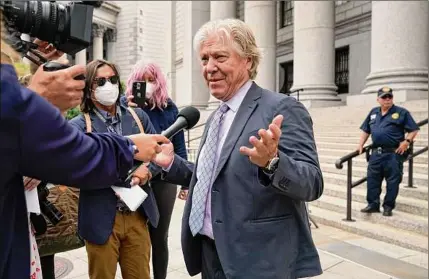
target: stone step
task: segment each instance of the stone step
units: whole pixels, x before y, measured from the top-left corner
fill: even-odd
[[[403,187],[401,187],[396,202],[396,206],[395,211],[401,212],[409,214],[423,218],[427,221],[428,211],[427,201],[425,200],[410,198],[403,195]],[[326,183],[323,194],[328,196],[338,198],[343,200],[343,205],[346,206],[346,202],[347,190],[345,186]],[[366,185],[361,185],[352,189],[352,200],[363,204],[363,206],[354,208],[359,210],[364,207],[365,207],[367,203],[366,198]],[[380,196],[382,202],[386,191],[385,187],[382,187],[382,192]],[[343,210],[344,214],[347,212]]]
[[[346,179],[347,167],[343,167],[343,169],[337,169],[334,164],[329,164],[321,163],[320,166],[324,174],[327,173],[342,174]],[[425,173],[418,173],[414,170],[413,177],[413,183],[417,185],[428,185],[428,176],[427,172]],[[364,167],[353,166],[353,174],[351,175],[358,177],[363,177],[367,176],[367,169],[368,168]],[[408,173],[404,171],[403,176],[403,182],[407,182],[408,180]]]
[[[320,163],[323,163],[335,165],[336,160],[340,157],[328,155],[323,155],[319,154],[319,159]],[[423,163],[418,163],[414,162],[413,164],[413,168],[415,173],[421,173],[423,174],[428,173],[428,165]],[[353,167],[358,167],[367,168],[368,163],[367,162],[365,158],[362,158],[365,156],[361,156],[353,158]],[[404,163],[404,173],[408,172],[408,167],[409,163],[408,161]],[[344,168],[342,169],[346,169],[346,167],[347,163],[344,163]]]
[[[346,150],[330,148],[318,148],[317,150],[319,155],[328,155],[337,157],[338,160],[340,158],[352,152]],[[415,163],[428,164],[428,159],[427,152],[423,153],[418,156],[413,158]],[[356,158],[363,158],[366,156],[363,154],[359,156],[354,158],[353,160]]]
[[[393,211],[393,216],[387,217],[384,216],[380,213],[374,213],[370,214],[359,212],[363,208],[368,204],[353,200],[352,203],[352,219],[356,219],[368,221],[375,224],[382,224],[393,228],[397,228],[427,236],[428,236],[428,221],[427,217],[420,216],[407,213],[396,210]],[[335,196],[331,196],[327,188],[319,200],[311,202],[310,208],[316,206],[320,208],[336,212],[344,212],[344,218],[346,218],[347,206],[346,201],[343,199]]]
[[[406,186],[402,183],[400,186],[399,194],[396,201],[396,209],[404,212],[422,216],[428,216],[428,205],[427,200],[421,199],[416,199],[411,197],[407,197],[402,195],[402,190],[405,189],[409,192],[416,189],[410,188],[403,188]],[[329,173],[323,173],[324,182],[327,186],[325,188],[331,195],[345,199],[346,199],[347,185],[345,179],[341,175]],[[362,184],[353,188],[352,191],[353,199],[359,202],[366,202],[366,190],[367,188],[366,183],[362,183]],[[420,191],[424,191],[423,186],[417,186],[418,188],[422,188]],[[355,181],[359,178],[354,177],[353,181]],[[381,200],[384,196],[383,194],[380,196]],[[382,187],[383,190],[385,187]]]
[[[358,220],[355,222],[342,221],[345,217],[344,213],[339,213],[313,206],[312,207],[310,202],[310,216],[318,223],[323,224],[341,229],[360,235],[370,238],[382,241],[402,247],[421,252],[428,253],[428,240],[427,236],[423,236],[418,234],[403,230],[389,227],[382,224],[375,224],[365,220]]]

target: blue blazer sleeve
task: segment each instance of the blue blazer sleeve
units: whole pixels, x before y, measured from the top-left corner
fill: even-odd
[[[262,184],[266,186],[271,185],[282,194],[286,195],[294,199],[305,201],[310,201],[318,199],[323,194],[324,183],[321,169],[319,164],[316,145],[315,143],[311,116],[303,105],[292,98],[285,98],[278,106],[274,115],[283,114],[284,120],[281,128],[282,132],[279,144],[279,162],[278,167],[271,179],[271,183],[265,183],[268,181],[264,177],[263,171],[259,168],[258,176]]]
[[[15,75],[1,79],[1,120],[17,127],[17,139],[19,143],[19,170],[22,175],[35,178],[53,183],[90,189],[109,187],[117,181],[125,178],[133,163],[133,153],[129,147],[130,141],[122,137],[109,134],[85,134],[67,123],[58,110],[43,98],[27,89],[20,86]],[[2,71],[6,68],[2,64]]]

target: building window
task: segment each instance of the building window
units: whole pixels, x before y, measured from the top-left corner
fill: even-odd
[[[280,93],[285,93],[289,94],[290,92],[290,90],[293,84],[293,61],[289,61],[291,62],[288,62],[280,64],[284,72],[283,80],[283,84],[279,86],[281,86]]]
[[[335,50],[335,83],[338,88],[338,92],[339,94],[344,93],[349,93],[349,46],[339,48]]]
[[[344,4],[350,1],[345,0],[343,1],[335,1],[335,6],[339,6]]]
[[[282,28],[293,24],[293,13],[294,1],[281,1],[280,4],[280,28]]]

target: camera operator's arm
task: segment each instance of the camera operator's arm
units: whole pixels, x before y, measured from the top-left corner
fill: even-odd
[[[133,156],[131,140],[112,134],[85,134],[68,124],[59,111],[38,95],[20,86],[12,66],[1,64],[1,86],[2,90],[1,99],[0,121],[6,129],[0,132],[16,137],[16,145],[11,152],[19,153],[20,158],[14,158],[19,164],[18,172],[24,175],[56,184],[69,185],[84,188],[107,187],[126,177],[133,164],[133,157],[140,160],[149,160],[154,157],[158,141],[163,142],[169,141],[158,135],[135,136],[132,140],[141,151]]]
[[[37,93],[46,99],[52,104],[64,112],[69,109],[75,107],[81,103],[85,82],[81,80],[76,80],[73,78],[85,73],[85,67],[80,65],[76,65],[63,70],[52,72],[47,72],[43,71],[43,67],[40,67],[32,77],[28,88]]]

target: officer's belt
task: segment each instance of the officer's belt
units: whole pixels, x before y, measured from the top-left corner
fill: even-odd
[[[376,147],[372,147],[371,149],[372,153],[382,154],[383,153],[395,153],[395,152],[397,148],[390,148]]]

